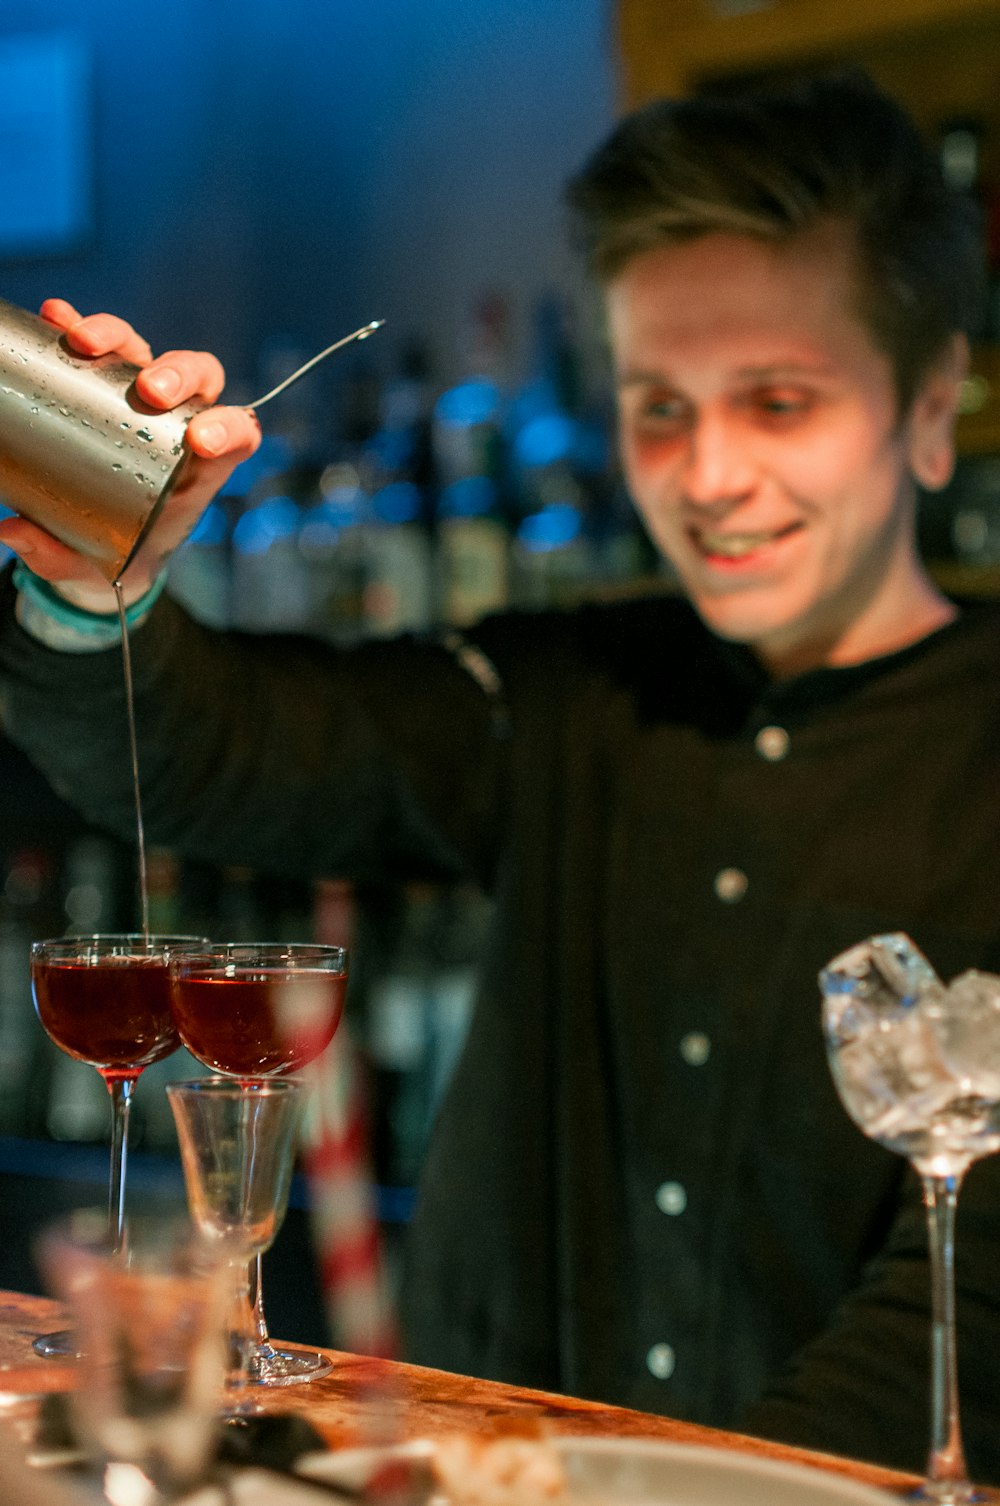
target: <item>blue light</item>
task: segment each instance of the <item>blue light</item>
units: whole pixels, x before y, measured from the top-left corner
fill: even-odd
[[[344,486],[335,488],[324,499],[309,510],[299,530],[299,546],[307,551],[323,552],[336,548],[345,530],[364,522],[364,493],[358,488]]]
[[[577,509],[568,503],[554,503],[525,518],[517,529],[517,539],[527,551],[534,553],[541,553],[564,547],[579,536],[582,526],[582,519]]]
[[[335,549],[344,530],[328,517],[322,516],[312,516],[303,524],[299,534],[300,548],[307,553],[313,552],[318,554]]]
[[[256,451],[236,467],[220,490],[219,495],[246,496],[255,484],[270,474],[276,474],[286,469],[291,464],[293,453],[290,443],[280,435],[264,435]]]
[[[495,384],[479,378],[463,383],[444,392],[435,404],[435,413],[439,421],[449,426],[468,427],[489,422],[496,417],[500,404],[499,391]]]
[[[371,507],[374,515],[379,521],[389,524],[401,524],[411,522],[418,518],[421,506],[421,499],[419,489],[411,482],[399,482],[389,484],[378,491],[371,497]]]
[[[214,547],[224,543],[228,532],[228,525],[224,510],[214,501],[203,514],[188,540],[190,544],[206,547]]]
[[[560,413],[548,413],[537,416],[525,423],[517,434],[514,444],[515,457],[522,465],[530,467],[541,467],[553,464],[571,455],[576,441],[576,425],[572,419]]]
[[[415,450],[415,435],[408,429],[382,429],[374,435],[369,444],[368,450],[387,472],[405,470],[412,462]]]
[[[299,522],[299,509],[290,497],[274,497],[245,513],[238,521],[233,531],[233,545],[240,553],[251,555],[264,553],[275,543],[296,534]]]
[[[459,479],[447,485],[441,492],[438,505],[439,515],[444,518],[474,517],[489,514],[497,504],[498,490],[495,482],[489,477],[478,475]]]

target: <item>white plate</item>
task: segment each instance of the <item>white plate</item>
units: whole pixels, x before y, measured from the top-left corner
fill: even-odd
[[[563,1460],[569,1486],[569,1501],[581,1505],[600,1502],[602,1506],[888,1506],[899,1498],[839,1475],[805,1465],[792,1464],[730,1450],[652,1440],[556,1437],[549,1440]],[[308,1478],[361,1486],[374,1467],[388,1457],[427,1458],[433,1454],[433,1441],[418,1439],[395,1450],[342,1450],[308,1456],[300,1462],[299,1472]]]
[[[601,1501],[636,1506],[885,1506],[899,1499],[865,1484],[813,1467],[703,1446],[645,1440],[567,1439],[558,1444],[563,1457],[573,1501]]]

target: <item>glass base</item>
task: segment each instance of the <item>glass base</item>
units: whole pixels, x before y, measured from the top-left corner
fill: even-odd
[[[78,1352],[75,1335],[72,1330],[61,1330],[35,1336],[31,1346],[35,1353],[45,1358],[74,1359],[78,1357]]]
[[[927,1480],[904,1497],[907,1502],[926,1503],[930,1506],[1000,1506],[1000,1490],[975,1485],[969,1482],[962,1482],[956,1485]]]
[[[232,1383],[239,1386],[282,1386],[308,1381],[329,1373],[333,1367],[331,1360],[324,1354],[295,1346],[274,1346],[268,1342],[254,1345],[246,1355],[245,1368],[241,1373],[232,1376]]]

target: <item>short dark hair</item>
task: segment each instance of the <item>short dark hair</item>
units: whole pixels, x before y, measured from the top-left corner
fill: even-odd
[[[982,300],[983,256],[980,217],[973,200],[946,184],[936,154],[907,113],[860,70],[849,69],[745,88],[708,90],[685,98],[655,101],[623,119],[570,182],[566,193],[581,245],[593,273],[606,284],[639,252],[714,232],[744,234],[770,240],[788,239],[826,222],[841,222],[853,230],[859,259],[859,311],[875,342],[891,360],[901,409],[905,412],[922,378],[956,331],[974,332]]]

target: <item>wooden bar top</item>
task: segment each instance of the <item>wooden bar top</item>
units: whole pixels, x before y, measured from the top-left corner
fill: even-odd
[[[390,1437],[427,1438],[461,1430],[487,1437],[522,1423],[563,1435],[648,1438],[713,1446],[812,1466],[902,1494],[917,1483],[914,1477],[853,1460],[787,1447],[765,1440],[676,1421],[666,1417],[550,1393],[501,1384],[402,1363],[379,1361],[329,1350],[334,1367],[329,1374],[306,1383],[253,1392],[253,1399],[270,1412],[300,1412],[336,1447],[381,1441]],[[49,1299],[0,1291],[0,1393],[36,1394],[73,1388],[74,1364],[37,1357],[30,1347],[35,1334],[66,1326],[65,1312]]]

